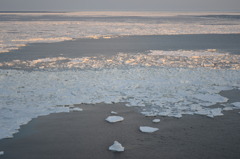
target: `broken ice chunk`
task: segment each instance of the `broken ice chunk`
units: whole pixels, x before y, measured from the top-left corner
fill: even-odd
[[[149,112],[140,112],[147,117],[153,117],[157,116],[157,113]]]
[[[168,109],[168,110],[163,111],[158,113],[159,116],[168,116],[171,112],[172,111]]]
[[[71,108],[70,111],[83,111],[83,109],[78,107],[74,107],[76,108]]]
[[[234,102],[236,103],[232,103],[230,104],[234,105],[235,109],[240,109],[240,102]]]
[[[221,108],[216,108],[212,109],[205,109],[195,112],[195,114],[204,115],[205,115],[212,118],[216,116],[222,116],[223,115],[222,110]]]
[[[116,114],[114,115],[119,114],[117,112],[113,111],[111,111],[111,114]]]
[[[0,151],[0,155],[4,155],[4,151]]]
[[[74,105],[72,104],[68,106],[70,107],[68,108],[74,108]]]
[[[214,108],[216,109],[212,109],[210,110],[208,115],[207,116],[212,118],[216,116],[221,116],[225,114],[222,113],[222,109],[220,108]]]
[[[231,107],[224,107],[223,110],[226,111],[233,110],[233,108]]]
[[[105,120],[111,123],[120,122],[118,121],[122,121],[125,119],[123,117],[119,116],[110,116],[105,119]]]
[[[160,121],[160,119],[155,119],[151,121],[154,123],[159,123]]]
[[[124,151],[124,148],[118,141],[114,141],[114,144],[109,147],[110,152],[111,151],[122,152]]]
[[[167,116],[171,117],[180,118],[182,117],[182,114],[178,113],[171,113]]]
[[[160,129],[146,126],[140,126],[140,131],[146,133],[152,133],[159,130]]]

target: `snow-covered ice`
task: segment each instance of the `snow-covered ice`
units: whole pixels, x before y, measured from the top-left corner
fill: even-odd
[[[152,127],[146,126],[140,126],[140,128],[139,128],[141,132],[148,133],[152,133],[159,130],[160,129]]]
[[[124,118],[120,116],[110,116],[105,119],[105,120],[111,123],[119,122],[124,120]]]
[[[110,152],[111,151],[122,152],[124,151],[124,148],[118,141],[114,141],[114,144],[109,147]]]
[[[155,123],[159,123],[160,121],[160,119],[153,119],[152,122]]]

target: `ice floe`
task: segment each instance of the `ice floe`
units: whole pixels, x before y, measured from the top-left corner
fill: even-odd
[[[119,114],[117,112],[113,111],[111,111],[111,114],[116,114],[114,115]]]
[[[114,144],[109,147],[110,152],[111,151],[122,152],[124,151],[124,148],[118,141],[114,141]]]
[[[240,109],[240,102],[233,102],[235,103],[231,103],[234,107],[236,109]]]
[[[0,151],[0,155],[4,155],[4,151]]]
[[[105,120],[111,123],[119,122],[124,120],[124,118],[120,116],[110,116],[105,119]]]
[[[70,108],[69,110],[73,112],[74,111],[83,111],[83,109],[78,107],[74,107],[76,108]]]
[[[140,128],[139,128],[141,132],[148,133],[152,133],[159,130],[160,129],[152,127],[146,126],[140,126]]]
[[[140,112],[147,117],[154,117],[158,115],[157,113],[151,112]]]
[[[200,110],[196,112],[195,113],[195,114],[204,115],[205,115],[212,118],[216,116],[220,116],[224,115],[222,112],[222,108],[215,108],[211,109],[206,109]]]
[[[226,111],[230,111],[234,109],[231,107],[224,107],[223,110]]]
[[[160,119],[153,119],[152,122],[155,123],[159,123],[160,121]]]

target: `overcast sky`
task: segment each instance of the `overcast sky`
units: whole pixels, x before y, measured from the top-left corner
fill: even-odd
[[[240,12],[240,0],[0,0],[0,11],[90,11],[95,10],[99,11],[103,10],[118,11],[150,11],[232,11],[236,11]]]

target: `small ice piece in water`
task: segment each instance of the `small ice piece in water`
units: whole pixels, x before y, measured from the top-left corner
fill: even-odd
[[[157,116],[157,113],[149,112],[140,112],[147,117],[153,117]]]
[[[233,102],[235,103],[231,103],[235,108],[236,109],[240,109],[240,102]]]
[[[160,129],[146,126],[140,126],[140,131],[146,133],[152,133],[159,130]]]
[[[69,105],[69,108],[74,108],[74,107],[73,103],[72,105]]]
[[[233,108],[231,107],[224,107],[223,110],[226,111],[233,110]]]
[[[182,117],[182,114],[178,113],[172,113],[167,116],[171,117],[180,118]]]
[[[212,109],[210,110],[208,115],[207,116],[212,118],[216,116],[221,116],[225,114],[222,113],[222,109],[220,108],[214,108],[216,109]]]
[[[0,151],[0,155],[4,155],[4,151]]]
[[[108,116],[105,120],[111,123],[119,122],[124,120],[124,118],[120,116]]]
[[[109,147],[110,152],[111,151],[122,152],[124,151],[124,148],[118,141],[114,141],[114,144]]]
[[[70,111],[83,111],[83,109],[78,107],[74,107],[76,108],[71,108]]]
[[[114,115],[119,114],[117,112],[113,111],[111,111],[111,114],[116,114]]]
[[[155,119],[151,121],[154,123],[159,123],[160,121],[160,119]]]

